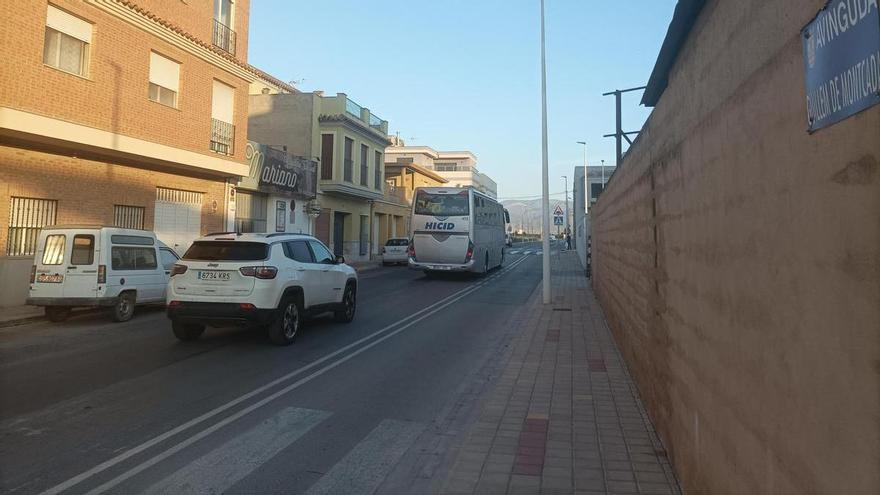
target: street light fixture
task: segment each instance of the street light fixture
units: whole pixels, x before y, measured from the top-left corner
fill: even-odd
[[[585,168],[585,172],[586,174],[587,160],[587,143],[584,141],[577,141],[577,144],[579,144],[583,145],[583,163]]]

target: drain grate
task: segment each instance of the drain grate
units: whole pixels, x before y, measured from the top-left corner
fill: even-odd
[[[573,310],[570,308],[553,308],[553,311],[567,311],[569,312]]]

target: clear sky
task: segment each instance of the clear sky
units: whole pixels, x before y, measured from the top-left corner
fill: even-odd
[[[249,62],[284,81],[297,81],[303,91],[322,90],[328,94],[343,93],[389,122],[389,132],[398,133],[408,144],[427,145],[439,150],[470,150],[478,156],[478,168],[498,182],[500,198],[535,197],[541,193],[540,33],[539,0],[251,0]],[[575,141],[588,141],[587,159],[590,165],[614,165],[614,140],[601,135],[614,132],[614,99],[601,93],[646,84],[673,12],[675,0],[546,0],[550,188],[551,194],[563,191],[563,174],[571,177],[573,166],[583,164],[583,148]],[[624,96],[624,130],[638,130],[650,111],[639,105],[640,91]]]

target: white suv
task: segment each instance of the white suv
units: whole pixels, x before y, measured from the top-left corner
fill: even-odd
[[[182,341],[194,340],[200,337],[206,326],[221,326],[231,324],[257,324],[266,327],[271,341],[279,345],[288,345],[292,343],[306,313],[314,314],[333,312],[337,321],[349,323],[354,317],[356,307],[357,277],[355,270],[346,264],[341,256],[336,258],[323,243],[311,236],[296,234],[248,234],[222,233],[209,235],[195,241],[178,263],[174,266],[166,293],[167,311],[175,336]]]

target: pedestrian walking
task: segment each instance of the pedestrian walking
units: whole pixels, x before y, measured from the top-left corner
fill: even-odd
[[[572,248],[571,241],[571,237],[570,233],[567,232],[566,234],[566,238],[567,250],[571,250]]]

